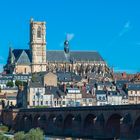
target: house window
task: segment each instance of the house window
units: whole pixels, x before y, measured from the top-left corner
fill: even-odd
[[[56,101],[54,102],[55,104],[56,107]]]
[[[128,99],[133,100],[134,100],[134,97],[131,97]]]
[[[61,105],[61,101],[59,101],[59,105]]]
[[[43,99],[43,95],[41,95],[41,99]]]
[[[65,101],[63,101],[63,105],[65,105]]]
[[[48,101],[46,101],[47,106],[48,105]]]
[[[103,95],[102,99],[105,100],[105,97]]]
[[[92,99],[89,99],[89,102],[92,102]]]
[[[43,105],[43,101],[41,101],[41,105]]]
[[[34,94],[33,99],[35,99],[35,95]]]
[[[37,32],[37,38],[41,38],[41,27],[38,27]]]
[[[35,106],[35,101],[33,101],[33,106]]]

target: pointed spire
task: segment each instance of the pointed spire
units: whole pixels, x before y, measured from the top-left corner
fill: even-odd
[[[10,42],[9,47],[9,56],[8,60],[11,65],[13,62],[13,53],[12,44]]]

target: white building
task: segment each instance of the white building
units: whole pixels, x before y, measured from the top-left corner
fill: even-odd
[[[107,100],[109,105],[121,105],[122,103],[122,95],[116,91],[109,91],[107,95]]]
[[[107,95],[106,91],[102,90],[96,90],[96,105],[98,106],[102,106],[107,104]]]

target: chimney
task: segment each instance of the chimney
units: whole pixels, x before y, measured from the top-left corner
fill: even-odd
[[[63,89],[65,93],[66,91],[66,84],[63,84]]]
[[[122,73],[122,78],[125,79],[127,78],[127,74],[125,73],[126,72]]]

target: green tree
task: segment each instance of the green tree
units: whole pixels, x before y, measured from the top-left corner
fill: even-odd
[[[13,140],[11,139],[10,138],[5,136],[2,134],[0,134],[0,140]]]
[[[40,128],[35,128],[37,129],[32,129],[25,135],[25,139],[23,140],[45,140],[45,138],[43,132]]]
[[[14,85],[15,84],[11,81],[7,82],[6,86],[9,87],[13,87]]]
[[[27,84],[27,82],[23,81],[16,80],[15,83],[15,84],[17,87],[22,86],[26,86]]]
[[[19,132],[15,133],[14,138],[14,140],[25,140],[25,136],[24,132],[20,131],[22,132]]]

